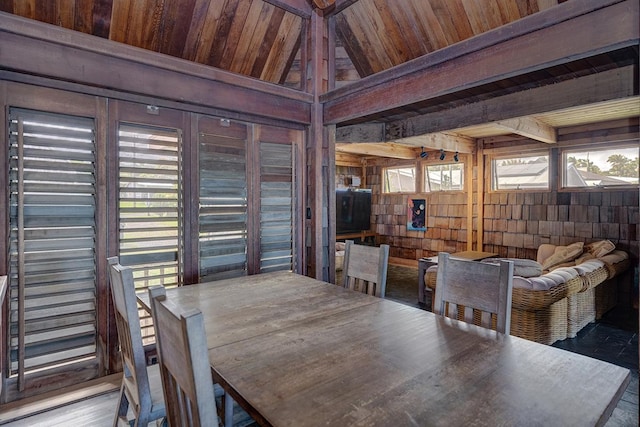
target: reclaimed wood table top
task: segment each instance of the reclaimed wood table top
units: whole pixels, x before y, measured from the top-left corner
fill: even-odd
[[[167,296],[177,304],[200,309],[204,315],[210,361],[214,377],[261,425],[282,426],[351,426],[478,425],[482,426],[563,425],[604,425],[630,381],[629,370],[598,360],[442,317],[417,308],[347,290],[318,280],[288,272],[278,272],[187,286],[166,291]],[[148,308],[148,295],[140,295],[140,301]]]

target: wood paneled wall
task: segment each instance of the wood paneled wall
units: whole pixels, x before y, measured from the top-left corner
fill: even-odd
[[[405,194],[382,194],[382,166],[367,167],[366,185],[372,189],[372,227],[377,234],[377,243],[385,243],[390,245],[390,256],[416,260],[420,258],[435,255],[440,251],[455,252],[467,250],[467,193]],[[415,198],[426,199],[426,217],[427,231],[407,231],[407,207],[409,198]]]
[[[634,258],[638,258],[638,237],[637,233],[639,202],[637,190],[622,191],[529,193],[525,194],[489,194],[485,196],[484,215],[484,250],[496,252],[502,256],[535,259],[538,246],[544,243],[559,245],[565,245],[578,241],[588,242],[605,239],[613,241],[619,249],[629,252]]]

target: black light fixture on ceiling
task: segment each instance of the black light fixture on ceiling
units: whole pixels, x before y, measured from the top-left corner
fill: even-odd
[[[458,151],[456,151],[453,157],[453,158],[455,162],[459,162],[459,155]]]
[[[443,149],[440,150],[440,154],[439,158],[440,160],[444,160],[446,156],[446,155]]]
[[[421,147],[420,157],[424,159],[428,158],[428,154],[425,150],[424,152],[424,147]]]

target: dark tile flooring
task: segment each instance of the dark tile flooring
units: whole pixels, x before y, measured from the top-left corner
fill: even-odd
[[[626,309],[622,306],[618,306],[597,321],[589,324],[580,331],[575,338],[556,342],[552,346],[591,357],[627,368],[631,371],[631,381],[625,392],[607,423],[605,427],[630,427],[639,425],[639,352],[638,329],[638,311],[630,308]]]

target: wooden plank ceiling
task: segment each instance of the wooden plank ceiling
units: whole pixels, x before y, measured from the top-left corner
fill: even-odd
[[[334,21],[329,27],[335,29],[335,68],[332,81],[335,88],[339,88],[367,77],[559,5],[567,0],[220,0],[0,0],[0,11],[13,14],[263,80],[300,89],[305,79],[300,65],[301,47],[313,8],[318,8]],[[637,49],[620,53],[607,54],[560,69],[551,69],[497,83],[478,92],[470,91],[384,112],[382,116],[360,118],[351,122],[338,123],[338,128],[356,124],[390,123],[397,128],[404,126],[402,120],[421,115],[427,121],[430,113],[451,109],[514,92],[578,77],[630,64],[637,66]],[[594,111],[587,108],[563,111],[559,119],[547,111],[544,115],[522,117],[515,121],[467,126],[452,126],[419,138],[394,139],[387,136],[371,142],[395,142],[411,149],[429,144],[435,149],[464,146],[473,138],[511,133],[520,128],[537,132],[538,138],[552,143],[553,126],[594,120],[611,110],[611,105],[598,105]],[[615,105],[616,118],[637,116],[638,98]],[[411,151],[385,148],[378,155],[396,157],[411,155]],[[361,154],[371,155],[376,149],[370,145],[361,145]],[[338,150],[357,150],[356,144],[338,144]]]
[[[266,81],[295,87],[300,85],[299,63],[292,66],[299,57],[301,34],[312,7],[342,5],[335,11],[336,53],[336,85],[362,78],[522,18],[558,4],[565,0],[488,0],[484,2],[461,0],[361,0],[312,2],[308,0],[108,0],[0,0],[0,10],[6,12],[134,46],[257,78]]]

